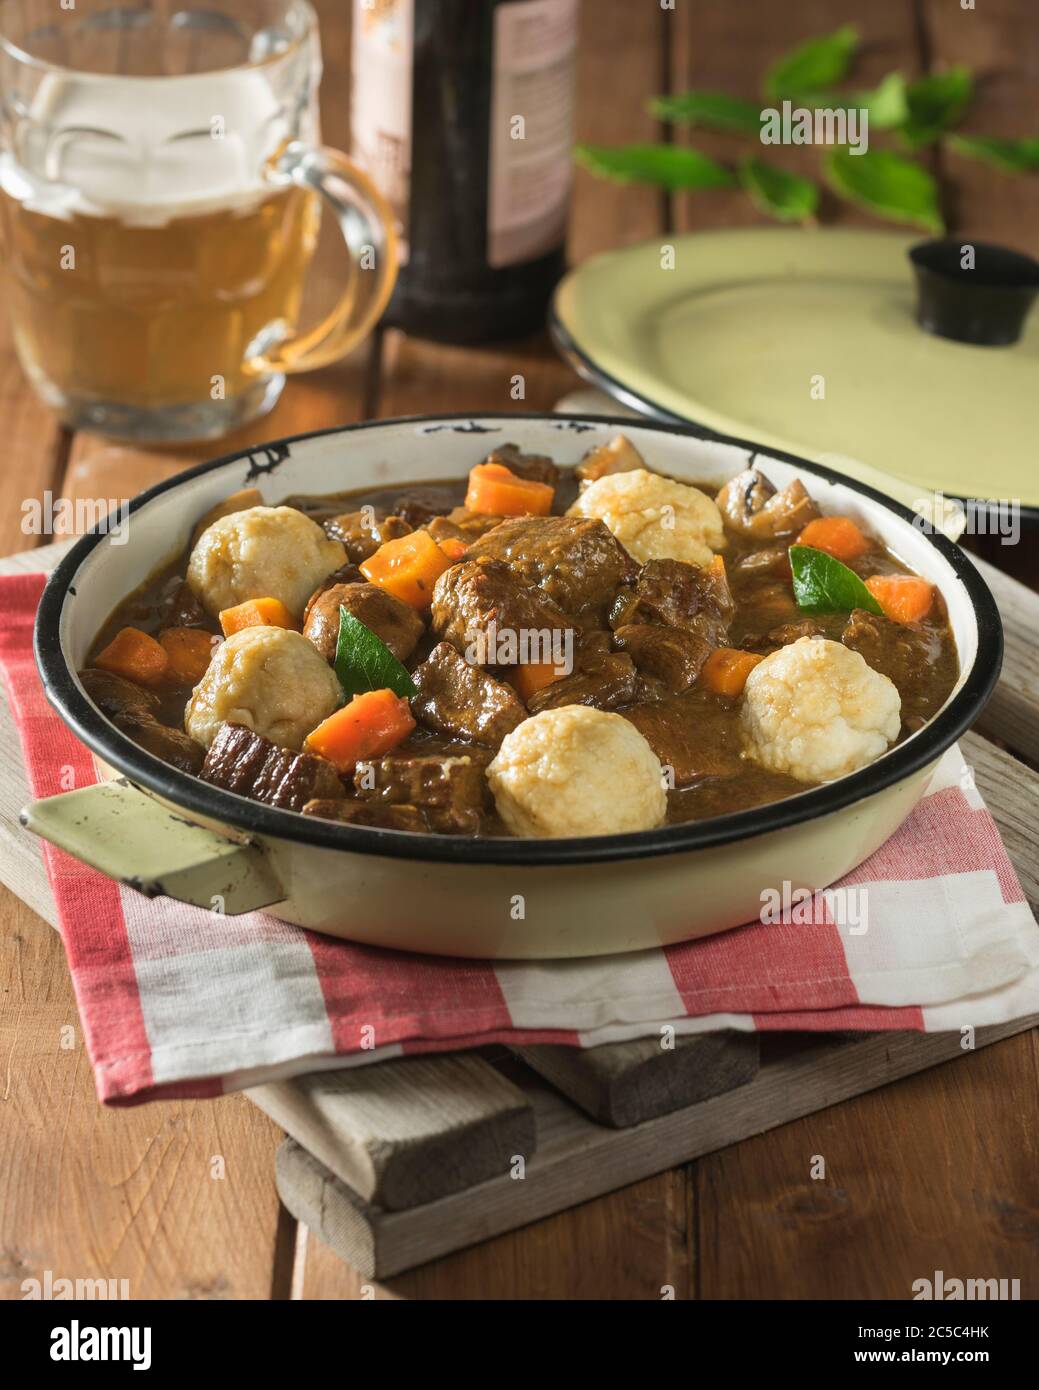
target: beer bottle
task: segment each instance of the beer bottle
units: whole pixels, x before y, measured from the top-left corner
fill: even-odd
[[[542,326],[550,294],[563,271],[565,230],[571,180],[578,0],[354,0],[351,89],[352,155],[393,205],[401,237],[403,265],[385,321],[414,334],[444,342],[471,343],[521,336]]]

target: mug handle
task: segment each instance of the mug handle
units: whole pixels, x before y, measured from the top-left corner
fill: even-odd
[[[301,187],[316,192],[333,211],[349,250],[349,279],[337,304],[319,324],[248,360],[244,366],[250,374],[299,373],[338,361],[369,333],[385,309],[396,280],[399,263],[398,241],[392,209],[370,179],[335,149],[292,142],[267,166],[266,181],[276,188]],[[362,264],[369,257],[371,265]]]

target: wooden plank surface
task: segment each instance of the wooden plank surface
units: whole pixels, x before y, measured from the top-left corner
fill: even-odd
[[[647,111],[647,99],[666,85],[667,57],[675,13],[654,4],[605,4],[582,7],[577,85],[576,138],[583,143],[609,145],[660,139],[663,127]],[[591,255],[636,243],[663,231],[668,225],[669,209],[666,197],[653,188],[604,182],[578,167],[574,174],[574,194],[567,246],[569,264],[578,265]]]
[[[758,1071],[759,1045],[757,1035],[729,1031],[673,1038],[667,1046],[661,1038],[643,1038],[585,1049],[552,1045],[536,1045],[513,1048],[513,1054],[599,1123],[618,1128],[629,1127],[750,1083]]]
[[[1002,675],[997,688],[977,724],[978,731],[1002,741],[1038,765],[1039,761],[1039,644],[1037,637],[1037,611],[1035,594],[984,560],[976,559],[977,566],[996,599],[1003,623],[1005,649]]]
[[[252,1088],[250,1098],[327,1169],[365,1201],[388,1211],[407,1209],[471,1187],[508,1170],[517,1155],[529,1159],[537,1144],[533,1110],[521,1091],[479,1056],[461,1054],[389,1060],[378,1064],[331,1071]]]
[[[1039,1257],[1034,1216],[1039,1137],[1034,1100],[1039,1052],[1036,1029],[1016,1037],[698,1161],[694,1175],[694,1212],[699,1256],[697,1294],[700,1298],[911,1299],[913,1281],[941,1269],[948,1275],[1020,1278],[1023,1298],[1039,1281]]]
[[[1015,866],[1021,885],[1034,913],[1039,912],[1039,851],[1036,844],[1039,803],[1039,775],[1010,754],[972,731],[959,740],[967,764],[973,768],[976,784],[999,827],[1002,841]]]
[[[674,1169],[519,1229],[468,1247],[393,1277],[388,1284],[368,1279],[334,1253],[327,1244],[300,1226],[304,1268],[297,1295],[305,1299],[410,1298],[451,1300],[514,1299],[560,1300],[660,1298],[668,1288],[678,1300],[692,1295],[693,1248],[687,1169]]]
[[[5,906],[0,961],[6,992],[0,1018],[0,1055],[4,1060],[0,1138],[0,1230],[4,1257],[0,1265],[0,1299],[20,1300],[24,1278],[42,1279],[48,1268],[55,1277],[126,1278],[133,1298],[269,1298],[273,1293],[278,1208],[270,1173],[280,1132],[241,1095],[219,1102],[163,1103],[130,1110],[109,1110],[98,1105],[60,938],[12,896]]]
[[[28,386],[15,355],[11,333],[5,315],[0,312],[0,413],[4,434],[4,465],[0,470],[0,554],[5,555],[45,543],[47,538],[24,529],[23,502],[32,497],[41,498],[49,492],[56,496],[61,494],[68,440],[53,414]]]
[[[528,1223],[642,1178],[648,1171],[663,1170],[805,1116],[947,1060],[965,1058],[959,1034],[884,1033],[837,1039],[797,1038],[764,1063],[753,1081],[703,1102],[626,1129],[610,1129],[595,1123],[524,1067],[508,1072],[529,1098],[536,1116],[539,1148],[521,1172],[510,1171],[470,1189],[406,1211],[384,1211],[366,1202],[291,1140],[279,1151],[278,1186],[284,1204],[365,1278],[383,1280],[435,1257]],[[976,1031],[977,1050],[1035,1026],[1035,1017]],[[1039,1251],[1032,1249],[1026,1268],[1039,1274]]]
[[[383,335],[383,351],[376,412],[381,417],[456,411],[550,410],[561,395],[574,386],[577,376],[554,356],[544,333],[507,345],[495,344],[480,349],[422,342],[392,330]]]
[[[774,60],[801,42],[851,23],[859,29],[862,41],[855,68],[855,83],[867,89],[895,67],[909,77],[919,74],[922,62],[913,5],[905,0],[872,0],[868,7],[859,0],[800,0],[784,4],[711,3],[679,6],[670,14],[672,90],[721,90],[761,104],[763,77]],[[741,226],[774,225],[740,189],[710,189],[675,196],[672,217],[677,232]],[[836,198],[822,181],[822,152],[813,146],[784,145],[768,151],[769,160],[790,171],[813,179],[821,185],[820,220],[836,226],[880,226],[873,216]],[[752,139],[675,126],[675,138],[729,164],[756,150]]]
[[[1012,138],[1034,136],[1039,124],[1039,23],[1034,5],[1025,0],[982,0],[969,10],[937,0],[919,0],[922,30],[932,69],[963,63],[973,70],[976,81],[975,97],[959,128],[965,133]],[[951,151],[942,150],[939,171],[946,194],[945,204],[950,230],[1001,242],[1033,255],[1039,252],[1039,178],[1006,174]]]

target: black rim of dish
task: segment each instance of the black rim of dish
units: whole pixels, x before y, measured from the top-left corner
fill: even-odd
[[[562,839],[477,838],[414,833],[325,822],[242,798],[173,768],[136,745],[103,716],[80,689],[60,647],[60,620],[78,569],[106,535],[97,528],[80,539],[52,573],[42,596],[35,624],[34,653],[48,699],[79,739],[132,781],[184,809],[261,837],[272,837],[318,847],[404,859],[478,865],[561,866],[682,853],[752,838],[829,815],[890,787],[935,761],[973,722],[997,682],[1002,658],[1002,627],[993,597],[966,553],[940,533],[921,533],[937,548],[967,590],[975,615],[978,633],[976,659],[963,684],[944,709],[919,732],[865,768],[833,782],[760,807],[643,832]],[[272,451],[287,457],[292,445],[315,438],[410,425],[473,426],[492,421],[503,430],[516,421],[541,422],[564,429],[582,424],[619,426],[616,416],[486,412],[409,416],[313,431],[233,452],[194,467],[139,494],[129,505],[129,515],[199,475]],[[830,482],[845,485],[912,524],[910,511],[871,488],[822,465],[741,439],[711,434],[713,440],[793,465]],[[700,439],[705,436],[692,427],[639,420],[633,427]]]
[[[623,383],[595,361],[577,342],[563,322],[554,298],[548,313],[548,330],[554,345],[566,362],[588,383],[637,413],[645,423],[660,423],[679,428],[705,440],[727,443],[746,442],[718,432],[706,425],[676,413]],[[990,511],[1001,505],[999,500],[981,497],[969,498],[961,494],[943,493],[950,500]],[[1039,527],[1039,507],[1017,503],[1020,516],[1029,526]],[[798,457],[765,445],[759,445],[760,451],[778,458],[791,459]],[[931,490],[921,485],[921,492]]]

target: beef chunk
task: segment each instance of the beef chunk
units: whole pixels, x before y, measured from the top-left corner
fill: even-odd
[[[901,695],[903,723],[912,730],[934,715],[944,702],[944,695],[955,678],[955,667],[949,666],[950,681],[934,681],[934,673],[946,659],[943,653],[940,633],[920,625],[895,622],[857,608],[851,614],[844,628],[841,639],[846,646],[860,653],[870,667],[891,679]]]
[[[564,613],[541,591],[528,585],[509,566],[494,560],[473,560],[468,557],[442,574],[435,584],[432,602],[432,625],[434,633],[464,653],[479,637],[486,639],[486,650],[481,652],[481,665],[518,665],[520,636],[524,633],[549,634],[542,640],[549,645],[565,640],[561,635],[573,626]],[[513,659],[503,643],[511,635],[517,651]]]
[[[146,751],[184,772],[199,774],[203,764],[204,751],[200,744],[183,732],[162,724],[150,714],[123,713],[112,718],[115,725]]]
[[[89,697],[108,718],[113,719],[122,715],[152,716],[158,709],[160,702],[154,693],[116,674],[96,668],[87,668],[79,673],[80,680]]]
[[[576,467],[575,474],[584,483],[593,482],[604,476],[629,471],[645,469],[646,465],[639,452],[623,434],[617,434],[608,444],[595,446],[588,451]]]
[[[393,505],[393,512],[400,516],[414,529],[424,528],[434,517],[445,515],[456,507],[459,490],[455,488],[434,485],[408,491],[395,499]]]
[[[414,650],[425,629],[422,620],[414,609],[378,585],[364,582],[336,585],[319,595],[308,612],[303,633],[330,663],[335,659],[340,621],[340,605],[375,634],[401,662],[405,660]]]
[[[744,769],[739,750],[734,743],[735,735],[730,721],[703,707],[691,707],[686,696],[630,706],[619,712],[642,733],[664,768],[672,771],[674,787],[685,787],[701,779],[735,777]]]
[[[494,450],[485,458],[484,463],[504,466],[515,475],[530,481],[548,484],[554,488],[558,485],[560,474],[558,468],[550,457],[537,454],[528,454],[521,451],[518,445],[508,443]]]
[[[577,613],[586,608],[605,608],[621,584],[634,581],[639,567],[601,520],[583,517],[555,516],[508,518],[473,545],[469,558],[490,558],[506,563],[526,585],[537,585],[545,595],[567,613]]]
[[[803,637],[828,637],[828,625],[825,620],[809,617],[776,626],[765,635],[764,642],[773,647],[778,648],[796,641]]]
[[[543,687],[531,695],[527,703],[531,714],[566,705],[580,704],[606,710],[630,703],[635,699],[637,672],[630,656],[625,653],[610,650],[608,634],[594,631],[583,635],[578,645],[574,672]]]
[[[81,682],[89,697],[116,726],[143,749],[182,771],[197,774],[202,766],[204,751],[198,743],[180,730],[162,724],[155,716],[160,707],[159,698],[153,693],[118,675],[95,668],[87,668],[79,673]]]
[[[666,683],[660,678],[641,671],[636,668],[636,678],[635,695],[633,703],[640,704],[662,699],[671,693]]]
[[[411,709],[416,719],[426,727],[446,737],[464,739],[496,748],[505,736],[527,717],[524,706],[510,687],[493,679],[479,667],[471,665],[448,642],[441,642],[412,674],[419,693],[411,699]]]
[[[481,536],[501,523],[502,518],[469,511],[464,507],[457,507],[446,515],[433,518],[425,528],[437,542],[447,539],[458,540],[470,545]]]
[[[269,740],[240,725],[224,723],[208,751],[200,774],[203,779],[226,790],[281,808],[299,810],[313,798],[330,799],[343,796],[343,788],[335,767],[322,758],[281,748]]]
[[[305,803],[302,808],[302,814],[322,819],[361,826],[425,833],[429,827],[420,809],[414,806],[401,804],[382,804],[375,802],[346,799],[333,800],[316,798]]]
[[[716,501],[727,526],[739,534],[759,540],[766,540],[798,534],[810,521],[819,517],[819,510],[801,482],[796,479],[778,492],[772,483],[756,469],[749,469],[730,480],[718,493]]]
[[[640,674],[657,679],[669,692],[678,693],[693,685],[712,648],[710,642],[700,633],[654,624],[626,624],[615,631],[614,639],[618,647],[629,654]]]
[[[438,544],[446,540],[463,542],[467,545],[471,543],[472,537],[467,535],[460,526],[453,523],[445,516],[436,516],[424,528]]]
[[[388,805],[404,804],[421,808],[431,828],[442,833],[478,833],[483,812],[489,803],[489,790],[484,771],[492,756],[489,749],[459,746],[453,751],[422,752],[418,748],[389,755],[370,763],[359,763],[353,781],[358,798]]]
[[[751,551],[741,557],[733,566],[734,571],[754,575],[765,575],[789,580],[791,575],[789,559],[789,549],[785,547],[774,547],[765,549]]]
[[[352,563],[348,563],[325,578],[308,600],[304,613],[304,623],[305,625],[314,606],[319,599],[332,588],[338,585],[359,584],[367,582],[358,567]]]
[[[199,600],[186,582],[181,582],[172,592],[160,618],[160,630],[178,627],[208,627],[208,618]]]
[[[408,522],[398,515],[380,514],[380,509],[368,508],[335,516],[324,522],[324,528],[329,538],[341,541],[346,549],[348,559],[353,565],[358,565],[375,553],[384,542],[409,534],[413,528]]]
[[[714,646],[723,645],[735,607],[727,582],[722,572],[671,559],[650,560],[642,568],[634,582],[619,590],[610,612],[610,622],[615,630],[631,624],[656,624],[695,633]]]
[[[843,624],[842,614],[824,614],[803,617],[770,626],[764,631],[758,628],[744,635],[737,645],[743,649],[763,655],[769,654],[804,637],[822,637],[834,640],[840,640]]]

